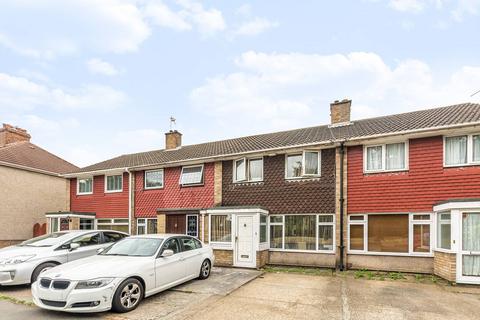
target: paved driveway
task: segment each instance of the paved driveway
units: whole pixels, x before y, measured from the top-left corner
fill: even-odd
[[[93,319],[101,317],[105,319],[164,319],[199,320],[232,319],[247,320],[292,319],[386,320],[395,319],[433,319],[437,320],[452,319],[458,320],[469,319],[480,319],[480,288],[465,287],[440,284],[398,280],[372,280],[356,279],[351,275],[337,276],[307,275],[288,273],[266,273],[259,276],[259,272],[234,269],[216,269],[208,281],[193,281],[187,284],[145,300],[138,309],[130,313],[121,315],[109,313],[85,316],[54,313],[40,310],[34,307],[19,305],[0,300],[0,314],[7,319]]]
[[[159,318],[166,319],[174,318],[181,312],[186,312],[191,309],[195,309],[208,303],[215,301],[228,294],[262,274],[261,272],[254,270],[250,270],[227,268],[213,268],[210,278],[206,280],[195,280],[156,295],[146,299],[142,303],[137,309],[127,314],[122,314],[108,313],[85,315],[60,313],[43,310],[36,307],[27,305],[31,302],[30,286],[14,287],[6,287],[0,288],[0,298],[12,298],[19,302],[24,302],[27,304],[15,304],[7,300],[0,300],[0,312],[1,318],[10,319],[77,319],[81,318],[88,319],[155,319]]]

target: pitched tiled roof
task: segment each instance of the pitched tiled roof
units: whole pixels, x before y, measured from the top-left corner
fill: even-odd
[[[78,167],[29,142],[25,141],[23,142],[18,142],[10,144],[0,148],[0,166],[3,162],[8,165],[25,167],[30,169],[44,171],[55,174],[61,174],[78,170]]]
[[[335,127],[330,127],[326,125],[251,136],[186,146],[173,150],[160,150],[124,155],[83,168],[76,172],[86,172],[102,170],[177,162],[219,156],[225,156],[256,151],[291,147],[319,143],[325,143],[347,139],[356,139],[369,136],[393,134],[405,131],[427,129],[439,127],[480,122],[480,104],[466,103],[444,107],[354,121],[350,125]]]

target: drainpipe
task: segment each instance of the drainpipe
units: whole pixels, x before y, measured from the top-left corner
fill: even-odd
[[[128,207],[129,226],[128,228],[130,236],[132,233],[132,193],[133,195],[132,186],[132,172],[128,169],[130,168],[125,168],[125,171],[128,172],[129,176],[129,182]]]
[[[344,195],[344,161],[345,147],[343,141],[340,145],[340,200],[339,198],[340,206],[340,263],[339,267],[340,271],[345,271],[344,258],[344,248],[345,250],[344,241],[344,200],[345,202]]]

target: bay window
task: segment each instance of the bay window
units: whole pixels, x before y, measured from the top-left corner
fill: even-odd
[[[180,179],[180,183],[182,186],[197,185],[203,184],[203,172],[204,166],[202,165],[198,165],[194,166],[182,167],[181,175]]]
[[[285,173],[287,179],[292,179],[312,176],[316,177],[321,175],[321,151],[316,151],[306,150],[302,153],[296,154],[290,154],[286,156],[286,168]]]
[[[78,178],[77,181],[77,195],[93,194],[93,178],[91,177],[87,177],[89,178]]]
[[[350,215],[348,221],[348,231],[349,239],[348,244],[349,252],[354,253],[358,252],[365,253],[382,253],[404,255],[430,255],[432,251],[430,240],[432,227],[431,214],[406,214],[378,214]]]
[[[113,175],[105,176],[105,192],[121,192],[123,187],[123,176],[124,175],[121,174],[117,175]]]
[[[234,160],[234,167],[233,178],[234,182],[246,182],[263,181],[263,158],[253,158],[249,159],[245,158]]]
[[[455,166],[468,165],[478,163],[480,163],[480,135],[460,135],[462,136],[444,137],[444,166]]]
[[[334,215],[330,214],[311,214],[307,215],[293,214],[292,215],[270,216],[270,248],[273,249],[291,251],[317,251],[334,252]]]
[[[155,170],[145,171],[144,178],[144,188],[147,189],[154,189],[163,188],[164,180],[164,170],[162,169],[158,169],[160,170]]]
[[[227,215],[210,215],[210,224],[211,228],[210,237],[210,242],[229,243],[231,242],[231,216]]]
[[[408,160],[407,156],[408,152],[407,142],[399,142],[401,143],[396,143],[368,146],[364,146],[364,172],[397,171],[406,170],[408,166]]]

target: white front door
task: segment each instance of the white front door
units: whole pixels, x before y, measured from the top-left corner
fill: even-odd
[[[254,216],[236,216],[236,234],[235,253],[234,251],[235,259],[235,266],[242,267],[256,268],[256,253],[254,247]]]
[[[480,212],[465,212],[461,214],[461,226],[462,230],[461,235],[460,252],[457,258],[457,277],[461,282],[470,283],[480,283]]]

